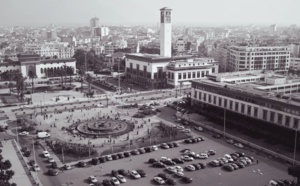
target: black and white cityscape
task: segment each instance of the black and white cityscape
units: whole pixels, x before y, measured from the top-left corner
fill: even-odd
[[[116,185],[133,186],[177,185],[204,186],[300,186],[300,16],[299,11],[300,1],[264,0],[163,0],[88,0],[1,0],[0,11],[0,186],[112,186]]]

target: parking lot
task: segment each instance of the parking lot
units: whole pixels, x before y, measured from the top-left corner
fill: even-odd
[[[190,164],[201,162],[207,163],[213,160],[224,156],[224,154],[229,154],[238,151],[243,152],[249,156],[253,156],[255,160],[253,164],[240,169],[235,170],[231,172],[224,170],[220,167],[213,167],[208,165],[205,169],[190,171],[184,169],[184,174],[189,177],[193,177],[193,182],[187,185],[195,186],[202,185],[210,186],[225,185],[232,186],[241,185],[245,186],[262,185],[266,185],[270,179],[293,179],[287,174],[286,167],[277,163],[262,157],[258,156],[254,153],[247,150],[240,149],[229,144],[220,139],[211,139],[211,136],[200,132],[197,134],[205,137],[205,141],[187,145],[180,142],[178,147],[165,150],[161,149],[161,148],[157,151],[140,155],[132,156],[132,161],[128,158],[110,161],[102,164],[85,168],[74,168],[68,171],[60,172],[58,176],[50,178],[55,179],[63,185],[73,183],[72,185],[76,186],[89,185],[88,177],[94,175],[99,182],[105,179],[110,179],[110,175],[111,171],[121,169],[130,170],[143,169],[148,175],[144,178],[136,179],[126,176],[127,182],[121,185],[127,186],[136,185],[142,186],[143,185],[157,185],[157,183],[153,181],[153,177],[160,173],[164,173],[176,180],[177,185],[187,184],[181,181],[181,179],[172,174],[167,173],[164,168],[154,168],[147,162],[149,158],[155,158],[160,159],[161,157],[176,158],[180,158],[181,155],[180,150],[188,148],[197,153],[212,149],[216,151],[217,153],[204,160],[198,159],[178,165],[184,167]],[[260,160],[258,164],[256,164],[256,159]],[[262,173],[263,174],[258,174],[258,170]]]

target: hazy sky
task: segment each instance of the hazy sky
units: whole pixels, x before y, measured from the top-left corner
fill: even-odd
[[[159,22],[159,9],[165,6],[167,6],[173,9],[172,16],[172,20],[173,24],[198,25],[211,25],[215,26],[219,25],[254,24],[277,24],[279,25],[300,24],[300,0],[0,0],[0,27],[9,26],[43,25],[54,24],[82,24],[89,25],[89,20],[96,15],[100,20],[100,24],[155,24]]]

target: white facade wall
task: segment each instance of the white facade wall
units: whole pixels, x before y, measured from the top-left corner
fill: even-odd
[[[44,69],[42,74],[41,68],[42,69],[53,68],[57,67],[56,68],[64,67],[65,66],[73,68],[75,74],[76,72],[76,61],[74,60],[75,61],[67,62],[55,62],[51,63],[47,62],[48,63],[42,63],[42,62],[38,65],[36,65],[36,73],[38,77],[46,77],[46,76]],[[38,76],[39,75],[41,76]]]
[[[171,57],[172,43],[172,27],[171,23],[161,23],[160,32],[160,55],[166,57]]]
[[[0,66],[0,73],[7,71],[12,71],[10,70],[14,71],[17,70],[21,71],[20,65],[18,64],[14,65],[10,65],[4,66]]]
[[[205,91],[192,88],[191,94],[192,102],[198,101],[201,102],[221,108],[225,108],[234,112],[254,118],[266,121],[275,124],[290,128],[294,128],[294,121],[298,119],[298,128],[296,129],[300,129],[300,123],[299,125],[300,117],[300,111],[298,111],[294,114],[292,114],[265,107],[247,102],[220,95]],[[279,116],[280,114],[282,117],[282,121],[278,120]],[[271,113],[274,113],[274,117],[272,120],[271,117]],[[286,123],[287,117],[289,117],[291,121],[287,122]],[[225,101],[223,100],[227,100],[227,103],[226,108],[224,104]],[[242,105],[244,105],[244,112],[242,112]],[[264,111],[268,112],[266,116],[264,116]],[[257,109],[257,115],[255,115],[255,109]],[[230,109],[230,102],[232,102],[232,106]],[[200,91],[201,93],[201,99],[199,96]],[[211,96],[211,100],[209,100],[209,96]],[[216,102],[214,102],[214,101],[214,96],[216,100]],[[236,105],[238,106],[236,110]]]

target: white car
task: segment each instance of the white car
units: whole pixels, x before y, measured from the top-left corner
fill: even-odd
[[[184,171],[182,167],[180,166],[176,166],[174,167],[177,171],[178,172],[183,172]]]
[[[29,134],[29,132],[25,131],[22,132],[18,134],[20,135],[24,135],[24,136]]]
[[[56,161],[51,157],[48,157],[48,162],[51,163]]]
[[[186,129],[182,126],[177,126],[176,129],[179,130],[183,130]]]
[[[114,185],[119,185],[120,184],[119,180],[115,177],[113,177],[112,176],[111,181]]]
[[[98,181],[95,177],[96,176],[89,176],[89,178],[90,182],[95,183]]]
[[[192,156],[196,155],[196,153],[192,151],[186,151],[182,154],[186,155],[190,155]]]
[[[179,171],[174,174],[179,177],[183,177],[184,175],[184,173]]]
[[[233,145],[239,148],[244,148],[244,146],[240,143],[236,143]]]
[[[166,182],[160,177],[154,177],[154,181],[158,183],[159,184],[164,184]]]
[[[189,156],[185,155],[186,156],[182,156],[181,159],[183,159],[185,161],[193,161],[195,159]]]
[[[72,168],[69,164],[65,164],[64,167],[65,170],[70,170]]]
[[[192,132],[191,131],[190,129],[185,129],[181,132],[188,133]]]
[[[124,176],[118,174],[117,176],[116,174],[116,178],[122,183],[125,183],[127,181]]]
[[[166,167],[166,170],[172,173],[178,172],[177,171],[175,167],[174,167]]]
[[[161,160],[164,161],[171,161],[171,159],[166,157],[161,157]]]
[[[158,147],[154,145],[153,147],[152,145],[152,150],[155,151],[159,150],[158,149]]]
[[[209,156],[205,153],[200,153],[199,158],[200,159],[207,159],[208,157]]]
[[[131,176],[136,179],[141,178],[140,174],[136,173],[138,172],[134,170],[131,170],[130,173]]]
[[[106,158],[107,161],[112,161],[113,160],[111,155],[107,155]]]
[[[196,170],[194,166],[193,165],[189,165],[185,167],[187,168],[186,169],[190,170],[191,171],[195,171]]]
[[[202,132],[203,130],[203,128],[201,127],[194,127],[195,130]]]
[[[50,157],[50,155],[48,151],[46,150],[47,151],[43,151],[43,156],[46,157]]]
[[[38,164],[34,164],[33,166],[33,170],[36,172],[40,170],[40,166],[39,168]]]

